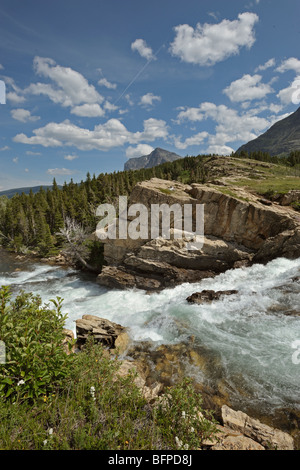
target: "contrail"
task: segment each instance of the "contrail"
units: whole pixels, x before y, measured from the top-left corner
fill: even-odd
[[[146,63],[141,69],[135,76],[127,86],[122,93],[117,99],[114,103],[114,105],[119,101],[129,88],[136,80],[141,74],[149,64],[151,62],[155,59],[153,58],[156,57],[164,45],[164,43],[157,51],[152,58],[147,61]]]

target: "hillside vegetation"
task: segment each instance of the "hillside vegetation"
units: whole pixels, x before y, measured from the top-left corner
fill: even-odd
[[[227,157],[211,155],[201,155],[193,157],[186,157],[172,162],[168,162],[152,168],[101,174],[92,176],[88,173],[85,181],[78,183],[71,182],[60,189],[54,179],[52,188],[42,189],[35,193],[31,190],[29,194],[17,194],[10,199],[4,196],[0,197],[0,239],[3,246],[16,252],[23,253],[33,252],[43,257],[57,254],[63,247],[65,242],[64,238],[57,234],[64,228],[67,219],[73,220],[88,232],[95,229],[97,222],[95,215],[95,210],[100,203],[114,203],[120,195],[129,196],[136,183],[156,177],[161,179],[174,180],[188,184],[193,182],[215,184],[224,191],[235,191],[235,187],[242,187],[248,190],[267,196],[286,193],[291,190],[300,189],[300,151],[292,152],[287,158],[272,157],[268,154],[260,152],[253,153],[249,155],[245,152]],[[97,258],[95,254],[100,252],[98,243],[87,240],[85,244],[88,252],[92,256],[94,264],[101,263],[101,256]]]

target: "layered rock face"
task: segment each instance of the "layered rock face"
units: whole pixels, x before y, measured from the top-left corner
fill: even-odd
[[[133,239],[129,237],[122,239],[118,238],[105,240],[104,255],[107,264],[98,278],[99,284],[119,288],[140,288],[150,291],[157,290],[185,282],[196,282],[202,279],[230,269],[255,262],[266,262],[277,257],[295,258],[300,256],[300,215],[291,209],[271,202],[266,205],[265,201],[241,190],[239,194],[233,196],[230,191],[216,189],[213,185],[192,184],[188,185],[154,178],[149,181],[138,183],[133,190],[128,201],[128,207],[138,204],[147,209],[148,216],[146,226],[141,227],[142,238]],[[204,237],[193,241],[193,237],[178,238],[178,226],[183,223],[186,206],[191,210],[193,224],[188,231],[198,234],[197,221],[197,211],[201,205],[204,209]],[[169,236],[154,236],[151,232],[153,208],[162,208],[164,204],[169,208],[175,209],[168,214],[171,228]],[[125,214],[127,227],[134,223],[137,227],[139,213],[128,212],[132,215]]]

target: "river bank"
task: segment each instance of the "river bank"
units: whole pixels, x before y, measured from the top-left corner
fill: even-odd
[[[75,321],[84,314],[91,314],[120,324],[127,328],[131,339],[132,349],[125,354],[132,359],[141,358],[151,372],[148,377],[149,381],[159,378],[167,386],[183,376],[190,376],[206,393],[207,401],[229,399],[232,407],[247,412],[252,416],[263,417],[270,423],[287,431],[298,432],[300,402],[299,389],[299,364],[293,363],[293,342],[300,338],[300,317],[295,314],[299,311],[299,280],[293,280],[299,276],[300,260],[277,259],[266,265],[258,265],[230,270],[216,277],[193,284],[184,284],[149,295],[145,291],[108,289],[97,284],[95,276],[71,268],[7,254],[1,251],[0,284],[8,284],[16,294],[20,289],[40,295],[44,303],[57,296],[63,297],[63,312],[68,314],[66,328],[75,331]],[[205,289],[222,290],[236,290],[237,294],[203,305],[193,305],[186,300],[191,294]]]

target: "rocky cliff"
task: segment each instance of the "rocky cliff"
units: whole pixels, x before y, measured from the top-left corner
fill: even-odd
[[[266,132],[255,139],[240,147],[237,151],[237,153],[244,151],[249,153],[257,151],[267,152],[273,156],[283,154],[288,154],[292,151],[296,150],[300,150],[300,107],[299,109],[287,117],[277,122],[269,129]]]
[[[178,204],[184,215],[184,205],[189,204],[195,213],[197,205],[204,205],[204,235],[202,248],[188,249],[187,240],[183,238],[177,239],[173,230],[170,238],[158,237],[151,237],[149,222],[148,235],[145,239],[105,239],[104,255],[107,264],[98,278],[99,283],[108,287],[125,288],[140,288],[149,291],[157,290],[185,282],[196,282],[202,279],[230,269],[255,262],[266,262],[277,257],[295,258],[300,256],[300,215],[291,208],[269,201],[238,187],[229,190],[225,187],[212,184],[183,184],[154,178],[136,185],[128,201],[128,206],[143,204],[151,215],[152,204],[169,205]],[[131,223],[134,218],[128,216],[127,225]]]

